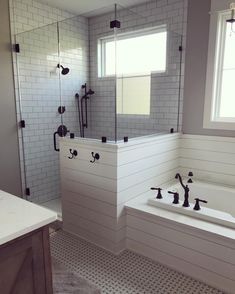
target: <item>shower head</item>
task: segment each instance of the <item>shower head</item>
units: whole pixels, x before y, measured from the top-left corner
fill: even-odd
[[[70,69],[68,68],[63,67],[62,65],[58,64],[57,67],[60,68],[61,66],[62,69],[61,74],[63,75],[67,75],[69,73]]]

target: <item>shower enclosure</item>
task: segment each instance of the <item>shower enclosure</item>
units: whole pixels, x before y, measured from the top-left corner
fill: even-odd
[[[56,199],[60,198],[59,138],[64,136],[81,137],[100,140],[105,138],[109,141],[116,142],[153,134],[175,132],[180,130],[181,95],[182,47],[182,35],[174,31],[170,16],[160,21],[155,21],[139,11],[139,6],[129,9],[116,5],[87,15],[81,15],[15,35],[16,61],[16,80],[17,114],[19,122],[19,135],[24,197],[30,201],[50,206],[51,201],[59,203]]]

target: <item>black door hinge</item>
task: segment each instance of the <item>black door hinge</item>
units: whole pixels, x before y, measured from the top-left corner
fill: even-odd
[[[183,46],[179,46],[179,51],[182,52],[183,50]]]
[[[14,50],[16,53],[20,53],[20,44],[16,43],[15,45],[14,43]]]
[[[25,121],[26,120],[21,120],[19,123],[20,128],[25,128],[25,124],[26,126]]]
[[[25,193],[27,196],[30,196],[30,188],[26,188]]]

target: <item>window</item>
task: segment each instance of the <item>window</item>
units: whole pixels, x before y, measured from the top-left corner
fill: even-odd
[[[206,93],[204,113],[204,127],[208,128],[223,129],[235,129],[235,93],[234,89],[235,81],[235,33],[231,34],[231,25],[225,21],[231,17],[231,11],[228,12],[222,12],[218,14],[215,21],[215,16],[212,17],[210,33],[210,37],[208,57],[207,82],[206,89]]]
[[[103,77],[112,76],[116,74],[121,75],[136,75],[154,72],[165,72],[166,70],[167,36],[166,25],[155,28],[146,29],[139,31],[131,32],[118,35],[116,42],[113,37],[101,38],[98,45],[99,57],[98,67],[99,77]],[[115,70],[115,64],[117,64],[116,73]]]
[[[145,76],[123,77],[118,78],[116,86],[117,90],[117,113],[127,115],[150,115],[150,108],[151,82],[151,78],[150,74]]]
[[[117,76],[117,81],[116,85],[117,93],[117,113],[121,115],[139,115],[150,116],[151,88],[151,73],[162,73],[166,71],[167,55],[167,34],[166,25],[157,27],[122,34],[118,34],[116,41],[113,37],[101,38],[98,43],[98,69],[99,77]]]

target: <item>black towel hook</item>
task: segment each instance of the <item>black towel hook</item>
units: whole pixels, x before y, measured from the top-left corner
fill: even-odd
[[[97,161],[100,159],[100,155],[97,153],[91,152],[91,154],[93,158],[94,159],[89,161],[92,163],[96,163],[94,162]]]
[[[71,155],[67,157],[70,159],[75,159],[73,158],[77,157],[78,153],[77,150],[73,149],[75,150],[69,149],[69,151]]]

